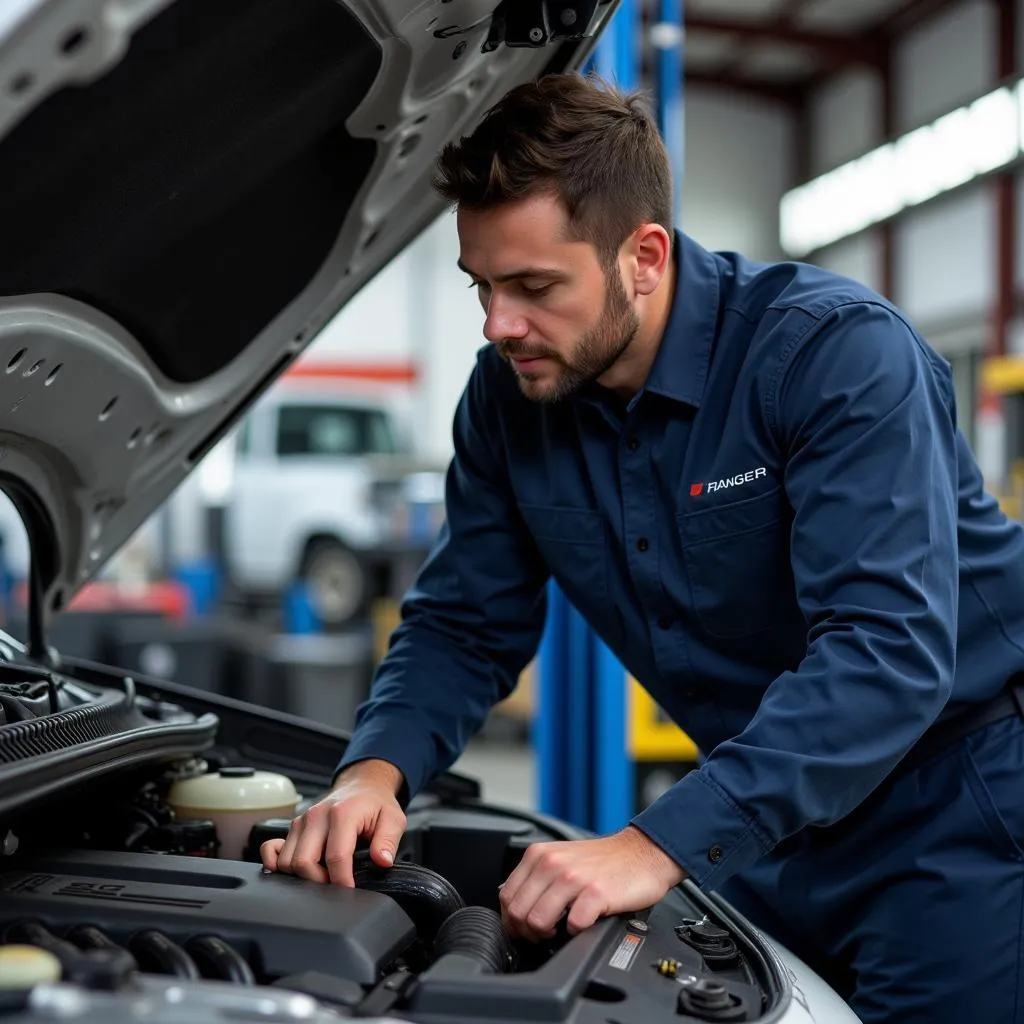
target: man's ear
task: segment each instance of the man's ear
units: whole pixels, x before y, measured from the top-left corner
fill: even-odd
[[[627,241],[625,249],[628,256],[629,271],[636,294],[647,295],[654,292],[668,271],[672,257],[672,238],[662,225],[651,223],[637,228]]]

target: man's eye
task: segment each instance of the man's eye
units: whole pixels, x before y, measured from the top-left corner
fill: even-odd
[[[523,285],[523,291],[529,295],[535,297],[543,295],[550,291],[552,287],[550,283],[545,285],[531,288]]]
[[[486,289],[489,287],[487,282],[481,281],[473,281],[467,286],[471,289]]]

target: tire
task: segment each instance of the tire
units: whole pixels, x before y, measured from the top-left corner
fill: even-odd
[[[357,617],[366,605],[367,577],[358,555],[337,540],[323,538],[311,541],[307,547],[302,564],[300,579],[306,588],[312,608],[321,624],[327,628],[337,628]]]

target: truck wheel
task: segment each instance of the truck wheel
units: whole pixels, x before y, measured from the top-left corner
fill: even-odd
[[[311,542],[304,556],[301,573],[312,607],[320,622],[327,627],[336,627],[344,624],[356,616],[364,605],[366,586],[364,570],[357,556],[338,541],[324,538]]]

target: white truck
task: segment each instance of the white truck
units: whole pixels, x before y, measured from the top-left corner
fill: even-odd
[[[293,583],[302,582],[317,618],[327,628],[339,627],[366,613],[372,601],[390,590],[395,551],[404,545],[429,542],[440,524],[443,478],[441,467],[425,466],[415,457],[397,405],[371,393],[340,388],[336,382],[286,378],[254,406],[235,434],[231,483],[224,508],[223,553],[226,571],[236,591],[257,599],[264,596],[278,600]]]
[[[375,598],[393,596],[405,586],[439,528],[443,507],[443,467],[415,457],[401,402],[364,386],[359,388],[327,378],[286,377],[257,402],[237,429],[209,455],[209,462],[125,546],[101,574],[132,585],[189,561],[208,545],[204,508],[212,504],[223,509],[219,553],[224,571],[236,604],[280,608],[289,589],[301,583],[318,622],[329,631],[344,627],[367,615]],[[9,499],[0,492],[0,535],[3,569],[18,582],[28,575],[28,544],[24,526]],[[204,482],[219,474],[218,500],[204,493]]]

